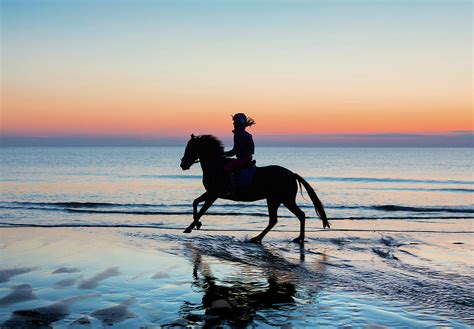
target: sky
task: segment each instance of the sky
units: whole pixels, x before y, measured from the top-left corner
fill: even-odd
[[[254,135],[270,142],[299,136],[306,145],[318,138],[334,138],[347,144],[357,136],[373,136],[377,139],[398,136],[427,136],[468,135],[472,143],[473,118],[472,101],[472,44],[472,1],[409,0],[243,1],[76,0],[1,0],[1,135],[8,140],[33,138],[96,141],[114,139],[118,141],[181,138],[190,134],[213,134],[227,138],[232,134],[231,114],[244,111],[258,123],[250,129]]]

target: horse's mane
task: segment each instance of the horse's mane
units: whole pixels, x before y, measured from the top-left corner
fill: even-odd
[[[216,137],[212,135],[201,135],[196,137],[205,151],[207,155],[218,155],[222,156],[224,152],[224,146],[222,142]]]

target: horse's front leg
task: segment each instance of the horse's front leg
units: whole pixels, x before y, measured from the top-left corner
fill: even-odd
[[[196,225],[198,230],[200,228],[202,224],[199,221],[198,214],[198,210],[197,210],[199,203],[203,201],[207,198],[208,194],[208,192],[206,192],[194,200],[192,205],[193,207],[193,220],[194,220],[184,231],[184,233],[190,233]]]
[[[206,192],[201,195],[201,196],[194,200],[193,205],[193,217],[194,223],[198,230],[201,226],[202,225],[200,221],[199,222],[200,216],[198,216],[198,207],[199,203],[204,201],[206,200],[208,196],[208,192]]]
[[[185,229],[184,233],[190,233],[195,226],[196,226],[198,230],[202,225],[199,220],[209,208],[215,201],[217,197],[212,196],[207,192],[205,192],[205,193],[196,199],[193,203],[193,217],[194,221]],[[199,213],[197,210],[198,204],[204,200],[204,204],[199,211]]]

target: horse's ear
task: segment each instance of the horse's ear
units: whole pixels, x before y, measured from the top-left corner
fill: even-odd
[[[195,135],[193,134],[191,134],[191,139],[194,139],[195,137]]]

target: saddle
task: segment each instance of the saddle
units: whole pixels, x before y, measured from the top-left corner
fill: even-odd
[[[257,167],[256,166],[256,162],[257,161],[253,160],[252,161],[248,163],[248,165],[233,172],[233,176],[235,181],[235,186],[240,187],[250,185],[253,181],[256,171]]]

